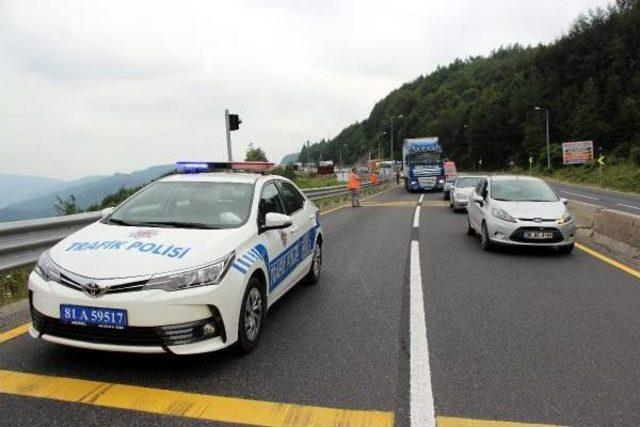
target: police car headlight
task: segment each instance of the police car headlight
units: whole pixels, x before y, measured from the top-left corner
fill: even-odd
[[[49,251],[45,251],[39,258],[33,270],[39,275],[46,281],[54,280],[55,281],[60,281],[60,272],[59,270],[52,261],[50,257]]]
[[[194,269],[175,273],[150,279],[147,285],[147,289],[159,289],[167,291],[174,291],[193,288],[202,286],[215,285],[219,284],[228,270],[235,257],[235,251],[225,257],[208,265]]]

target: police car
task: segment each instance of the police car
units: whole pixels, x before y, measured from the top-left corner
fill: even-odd
[[[268,308],[298,282],[317,283],[321,273],[323,236],[318,208],[290,181],[282,177],[257,172],[273,165],[261,162],[219,163],[178,162],[178,174],[158,180],[135,194],[116,208],[103,211],[103,218],[64,239],[40,257],[28,283],[32,317],[31,336],[60,344],[91,349],[129,352],[190,354],[214,351],[235,344],[241,351],[249,352],[258,344]]]

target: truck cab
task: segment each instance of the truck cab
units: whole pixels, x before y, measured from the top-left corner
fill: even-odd
[[[410,192],[432,190],[441,191],[444,189],[445,181],[444,154],[441,146],[438,137],[428,137],[424,138],[405,139],[403,145],[403,164],[405,184],[405,188]]]

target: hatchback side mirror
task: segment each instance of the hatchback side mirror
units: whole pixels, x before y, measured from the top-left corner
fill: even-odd
[[[568,199],[564,198],[560,198],[560,201],[565,205],[569,204],[568,203]]]
[[[116,208],[112,207],[108,207],[101,210],[101,218],[104,218],[111,214],[114,210]]]
[[[261,227],[261,231],[273,230],[278,229],[283,229],[289,227],[293,224],[293,220],[290,216],[274,212],[270,212],[265,215],[264,223]]]

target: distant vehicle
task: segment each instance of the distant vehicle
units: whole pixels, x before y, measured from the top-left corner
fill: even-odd
[[[455,162],[449,161],[444,161],[445,177],[445,183],[443,192],[443,196],[444,200],[450,200],[450,188],[455,180],[457,175],[457,171],[456,167]]]
[[[451,195],[450,200],[450,206],[453,210],[455,212],[466,209],[469,197],[479,182],[486,178],[485,176],[463,175],[458,175],[454,180],[450,188]]]
[[[466,227],[468,235],[480,234],[482,248],[487,251],[498,244],[526,246],[536,246],[555,247],[562,253],[570,253],[574,247],[576,228],[573,217],[566,207],[566,199],[561,199],[542,179],[518,176],[490,176],[481,180],[471,194],[467,208],[468,213]]]
[[[318,208],[290,181],[283,177],[253,173],[208,172],[231,165],[247,170],[263,162],[219,163],[186,162],[178,164],[178,170],[184,173],[163,178],[147,186],[116,208],[103,211],[104,218],[70,235],[41,256],[28,281],[32,317],[31,336],[60,344],[97,350],[148,353],[192,354],[216,351],[234,344],[243,352],[249,352],[258,344],[268,308],[299,281],[317,283],[321,270],[323,237]]]
[[[403,146],[403,167],[404,171],[405,187],[409,192],[425,190],[443,190],[445,181],[444,156],[438,137],[429,137],[427,138],[405,139]]]

